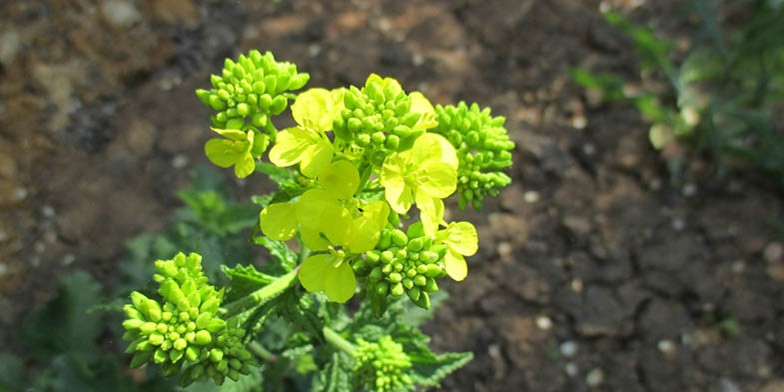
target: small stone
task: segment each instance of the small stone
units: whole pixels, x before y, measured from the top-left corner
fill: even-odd
[[[4,230],[0,229],[0,242],[5,242],[9,237],[8,233]]]
[[[675,345],[672,341],[668,340],[660,340],[657,344],[658,350],[667,355],[671,355],[675,353],[676,349]]]
[[[577,293],[581,293],[582,292],[584,288],[584,284],[582,280],[578,278],[575,278],[570,282],[570,286],[573,291]]]
[[[776,263],[781,262],[784,257],[784,244],[777,242],[772,242],[765,246],[763,253],[763,257],[767,263]]]
[[[695,184],[690,183],[685,185],[682,189],[682,192],[683,196],[688,197],[694,196],[697,192],[697,188]]]
[[[550,318],[546,316],[540,316],[538,317],[537,317],[535,322],[536,322],[537,327],[542,330],[548,330],[552,328],[552,322]]]
[[[503,258],[508,257],[512,254],[514,248],[513,247],[511,243],[505,241],[498,243],[497,250],[498,254]]]
[[[760,392],[783,392],[784,390],[784,379],[778,379],[770,382],[764,385],[759,391]]]
[[[595,368],[588,373],[586,377],[586,383],[591,387],[596,387],[602,384],[604,380],[604,376],[603,371],[599,368]]]
[[[131,1],[117,0],[106,0],[101,6],[101,11],[105,19],[112,25],[119,28],[124,28],[129,27],[141,20],[141,15]]]
[[[657,178],[653,178],[649,183],[648,186],[651,191],[659,191],[662,187],[662,183],[661,179]]]
[[[584,129],[587,125],[587,120],[585,116],[583,115],[575,115],[571,120],[571,124],[573,128],[578,129]]]
[[[5,276],[8,272],[8,266],[4,262],[0,262],[0,277],[1,277]]]
[[[573,362],[568,362],[564,367],[565,372],[568,376],[573,377],[577,375],[578,371],[578,366]]]
[[[735,260],[731,265],[731,271],[734,273],[738,274],[744,272],[746,268],[745,262],[742,260]]]
[[[17,201],[21,201],[27,198],[28,194],[28,193],[27,189],[20,187],[19,187],[14,190],[14,195]]]
[[[41,210],[44,217],[50,219],[56,216],[56,212],[54,208],[50,205],[44,205]]]
[[[741,391],[737,385],[731,380],[726,378],[721,378],[719,382],[720,389],[720,392],[741,392]]]
[[[539,199],[539,193],[535,191],[528,191],[524,193],[523,197],[524,201],[530,204],[536,203]]]
[[[44,253],[46,249],[46,246],[44,242],[36,242],[33,247],[35,252],[38,253]]]
[[[76,257],[72,254],[68,253],[70,254],[66,254],[62,260],[62,265],[65,266],[70,266],[75,261]]]
[[[315,43],[308,46],[308,53],[309,57],[314,58],[318,56],[322,51],[322,49],[321,45]]]
[[[0,35],[0,64],[6,65],[6,66],[11,64],[19,51],[21,47],[21,41],[19,33],[16,31],[10,30],[12,31],[7,31]]]
[[[674,230],[679,232],[684,230],[686,226],[686,223],[684,219],[680,218],[675,218],[674,220],[673,218],[671,225]]]
[[[180,154],[176,154],[173,158],[171,162],[172,167],[176,169],[180,169],[184,168],[188,165],[189,161],[188,157],[184,155]]]
[[[425,59],[423,58],[425,57],[418,53],[415,53],[412,57],[412,64],[416,67],[418,67],[424,64]]]
[[[564,341],[560,346],[560,351],[563,356],[568,358],[573,356],[576,352],[578,347],[576,343],[572,341]]]

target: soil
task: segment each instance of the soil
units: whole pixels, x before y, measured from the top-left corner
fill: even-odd
[[[209,74],[220,69],[223,58],[253,49],[268,50],[311,74],[311,85],[331,87],[362,83],[370,72],[397,77],[408,90],[421,90],[437,104],[473,100],[507,118],[507,128],[517,144],[512,185],[481,212],[450,210],[450,214],[475,221],[480,231],[480,253],[469,260],[469,279],[445,286],[452,296],[427,327],[436,350],[473,351],[476,359],[444,382],[444,391],[784,391],[784,252],[780,224],[784,210],[781,194],[752,176],[715,177],[696,159],[679,182],[671,182],[663,158],[649,146],[646,123],[633,108],[599,103],[569,79],[569,68],[577,66],[634,77],[640,73],[629,41],[602,20],[599,1],[468,0],[448,1],[304,1],[226,2],[203,0],[39,0],[3,2],[0,10],[0,347],[15,349],[16,327],[25,314],[51,297],[60,275],[81,267],[111,286],[125,241],[138,233],[162,229],[177,203],[171,192],[187,184],[189,169],[206,160],[201,149],[209,136],[208,111],[197,102],[192,90],[207,86]],[[613,6],[636,20],[677,33],[680,2],[613,1]],[[237,191],[246,196],[260,190],[257,184],[237,182]]]

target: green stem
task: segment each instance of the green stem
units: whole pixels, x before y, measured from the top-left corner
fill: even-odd
[[[278,296],[291,286],[296,280],[297,273],[299,268],[297,267],[290,272],[278,278],[271,283],[245,296],[222,307],[221,312],[222,318],[227,319],[243,313],[264,304],[273,298]]]
[[[255,341],[252,341],[245,346],[248,350],[259,358],[267,362],[271,363],[277,361],[277,356],[269,351],[265,348],[259,343]]]
[[[351,354],[356,350],[356,346],[339,335],[338,333],[327,327],[323,327],[323,333],[326,340],[328,342],[335,347],[349,354]]]

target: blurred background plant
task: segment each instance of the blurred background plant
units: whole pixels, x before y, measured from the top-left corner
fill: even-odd
[[[201,165],[194,169],[190,186],[175,193],[184,205],[175,212],[167,229],[159,233],[144,233],[128,241],[126,247],[126,255],[119,264],[120,278],[115,284],[104,287],[85,271],[78,270],[64,277],[57,293],[44,307],[31,313],[24,321],[22,338],[25,356],[3,354],[0,358],[0,391],[8,392],[32,389],[38,391],[176,391],[176,385],[160,375],[150,367],[129,371],[122,351],[125,345],[119,338],[122,333],[121,322],[121,309],[131,291],[138,290],[153,292],[151,277],[156,269],[150,260],[172,258],[180,249],[192,249],[205,255],[204,269],[209,278],[219,282],[226,276],[220,270],[220,265],[252,264],[256,257],[246,235],[231,235],[249,229],[256,224],[257,210],[252,204],[238,203],[231,198],[229,189],[222,175],[207,165]],[[252,391],[245,378],[237,382],[227,381],[221,390],[232,391]],[[217,390],[213,383],[196,383],[187,390],[205,391]]]
[[[649,132],[650,143],[663,154],[674,180],[678,179],[688,162],[697,156],[706,155],[712,159],[714,172],[720,176],[737,169],[755,169],[768,175],[780,188],[784,188],[784,97],[784,4],[782,0],[695,0],[687,3],[680,17],[697,23],[686,45],[678,45],[650,28],[638,26],[622,15],[612,11],[603,12],[605,19],[633,41],[634,48],[639,60],[643,89],[625,88],[626,80],[614,73],[595,73],[582,68],[574,68],[571,72],[573,81],[599,95],[604,102],[629,101],[652,123]]]

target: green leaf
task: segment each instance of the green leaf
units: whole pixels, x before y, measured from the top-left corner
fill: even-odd
[[[429,350],[425,353],[417,355],[406,350],[412,361],[412,367],[410,374],[415,382],[424,386],[439,386],[441,381],[451,373],[468,363],[473,357],[472,352],[456,353],[448,353],[437,355],[432,354]]]
[[[232,380],[227,378],[222,385],[218,386],[213,381],[204,381],[195,383],[181,390],[188,392],[262,392],[262,376],[260,371],[257,369],[252,371],[247,375],[241,375],[237,381]]]
[[[339,352],[332,353],[331,359],[314,380],[312,391],[317,392],[341,392],[353,390],[351,381],[353,373],[351,369],[352,361],[345,353]]]
[[[276,277],[257,271],[255,267],[251,265],[238,265],[233,268],[222,266],[222,270],[226,274],[230,281],[230,285],[223,302],[229,303],[234,301],[273,282]]]
[[[99,304],[103,299],[100,286],[87,272],[78,271],[65,277],[61,281],[56,297],[47,303],[43,309],[33,312],[25,321],[22,333],[23,342],[33,354],[43,359],[48,359],[60,353],[68,353],[76,357],[84,359],[94,355],[97,349],[96,341],[101,331],[101,315],[89,310]]]
[[[299,258],[297,254],[287,246],[285,242],[280,241],[276,241],[264,236],[258,236],[253,239],[255,244],[265,247],[275,259],[277,268],[267,268],[267,270],[273,270],[278,269],[281,271],[270,271],[275,273],[280,272],[287,272],[292,270],[297,265]]]

